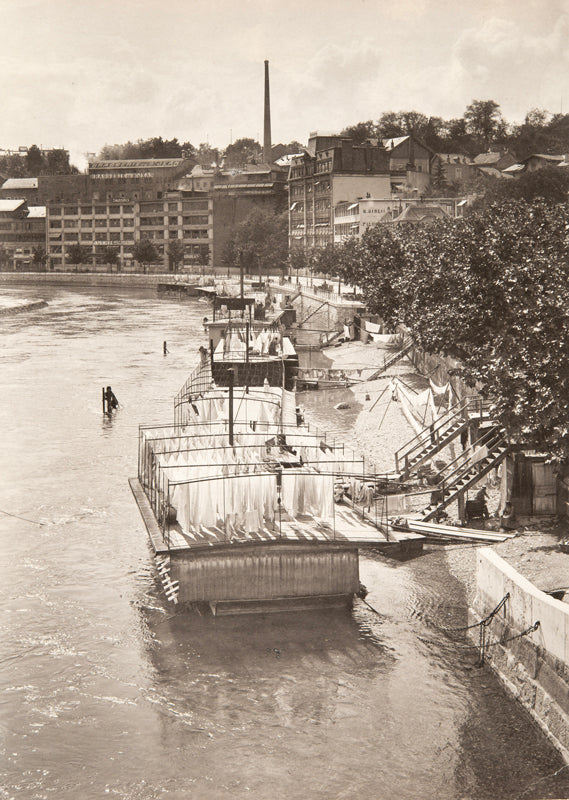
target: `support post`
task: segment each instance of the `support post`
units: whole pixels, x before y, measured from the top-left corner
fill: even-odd
[[[229,391],[229,442],[230,446],[233,446],[233,430],[234,426],[233,413],[233,402],[234,374],[232,369],[228,369]]]

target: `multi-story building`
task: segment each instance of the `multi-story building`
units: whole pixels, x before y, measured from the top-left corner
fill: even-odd
[[[471,158],[467,155],[454,153],[436,153],[433,159],[431,169],[431,174],[435,179],[440,173],[446,184],[459,186],[469,182],[474,178],[476,172],[476,168]]]
[[[46,236],[46,207],[29,206],[25,199],[0,199],[0,268],[17,271],[34,269],[34,250],[45,252]]]
[[[245,220],[254,209],[263,209],[273,213],[286,209],[286,168],[271,164],[250,165],[238,170],[191,169],[194,162],[187,159],[142,159],[138,160],[92,162],[86,175],[41,176],[36,179],[14,179],[0,191],[0,196],[17,202],[15,195],[29,193],[29,202],[45,197],[48,218],[44,222],[47,232],[48,269],[61,270],[76,269],[69,261],[69,247],[79,243],[91,252],[82,269],[95,269],[105,264],[111,248],[117,248],[121,269],[134,269],[133,248],[135,241],[150,239],[157,249],[162,269],[169,270],[169,244],[175,240],[184,248],[181,264],[188,266],[221,266],[225,243],[236,225]],[[5,240],[0,229],[0,245]],[[19,203],[26,202],[21,195]]]
[[[441,198],[424,200],[417,198],[394,198],[388,199],[376,199],[368,198],[347,202],[338,203],[334,209],[334,243],[341,243],[352,237],[361,238],[365,231],[380,224],[392,224],[400,221],[415,222],[436,218],[453,218],[462,216],[464,207],[465,201],[459,198]]]
[[[217,267],[222,266],[225,246],[236,225],[246,220],[249,215],[256,210],[260,210],[272,213],[285,212],[287,200],[286,187],[287,169],[274,164],[252,164],[237,170],[227,170],[217,174],[210,193],[213,203],[213,264]]]
[[[361,196],[390,198],[391,194],[391,182],[387,152],[381,143],[369,143],[354,145],[352,140],[346,137],[313,133],[310,137],[307,149],[300,155],[292,157],[289,175],[289,248],[323,247],[334,240],[334,207],[338,202],[349,201]]]
[[[152,241],[163,256],[168,267],[168,244],[176,239],[184,247],[184,265],[211,265],[213,228],[212,219],[212,202],[207,194],[188,196],[181,192],[168,192],[164,200],[141,201],[136,205],[138,216],[137,239],[148,239]]]
[[[171,192],[159,200],[126,200],[119,198],[102,201],[48,204],[47,224],[48,236],[48,255],[51,270],[70,270],[69,247],[75,244],[80,244],[92,251],[86,267],[95,268],[106,261],[109,248],[117,248],[120,269],[134,269],[133,247],[136,241],[147,239],[153,242],[157,250],[162,268],[170,269],[168,244],[176,239],[183,247],[182,265],[209,265],[212,240],[212,214],[211,201],[206,197],[184,197],[181,192]]]

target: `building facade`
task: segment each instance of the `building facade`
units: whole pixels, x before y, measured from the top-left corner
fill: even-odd
[[[334,243],[339,244],[353,237],[360,238],[369,229],[381,224],[393,224],[401,221],[414,222],[429,220],[437,217],[450,219],[462,216],[465,202],[459,198],[440,198],[426,200],[410,198],[369,199],[338,203],[334,209]]]
[[[74,269],[69,257],[70,246],[79,244],[91,251],[82,268],[95,269],[107,263],[109,247],[115,249],[118,257],[117,268],[131,271],[136,267],[133,252],[135,241],[150,240],[157,250],[160,269],[173,269],[167,246],[174,240],[181,245],[182,253],[179,266],[194,267],[210,265],[212,238],[212,207],[207,195],[202,198],[186,197],[180,192],[171,192],[161,199],[132,201],[119,198],[101,201],[66,203],[50,202],[47,207],[47,243],[49,268],[55,271]]]
[[[289,174],[289,248],[302,248],[323,247],[332,242],[334,237],[334,206],[339,202],[352,200],[357,197],[381,197],[388,198],[392,195],[388,156],[382,144],[367,143],[362,145],[354,145],[352,140],[346,137],[313,133],[309,140],[308,147],[302,154],[292,157]]]
[[[218,172],[211,189],[213,217],[213,246],[212,263],[217,268],[224,267],[224,256],[226,245],[236,226],[243,222],[255,211],[262,211],[272,214],[285,213],[287,201],[287,191],[286,187],[287,169],[274,164],[256,164],[237,170]]]
[[[13,271],[26,271],[43,268],[41,261],[34,261],[34,252],[45,253],[46,233],[46,208],[39,206],[28,206],[27,200],[0,199],[0,265],[2,269]]]

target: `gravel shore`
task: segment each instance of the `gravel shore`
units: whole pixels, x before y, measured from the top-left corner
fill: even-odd
[[[420,392],[428,386],[428,381],[416,373],[406,357],[374,381],[364,380],[382,365],[385,357],[392,349],[382,344],[355,342],[349,342],[336,347],[328,348],[323,351],[334,369],[361,369],[362,381],[350,389],[361,407],[353,428],[353,448],[364,455],[366,460],[374,464],[377,472],[391,472],[395,469],[394,452],[412,438],[415,433],[402,411],[399,403],[392,399],[389,383],[393,376]],[[494,550],[540,589],[547,591],[569,586],[569,555],[560,549],[560,540],[569,533],[569,526],[566,519],[543,517],[519,519],[515,537],[493,546]],[[470,601],[474,590],[474,575],[477,546],[441,545],[445,549],[450,570],[465,586]],[[486,524],[488,529],[499,530],[497,511],[499,492],[490,479],[488,490],[488,505],[492,517]],[[441,456],[450,459],[450,453]]]

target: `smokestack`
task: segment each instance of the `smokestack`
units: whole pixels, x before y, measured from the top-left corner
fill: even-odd
[[[267,163],[271,163],[271,131],[270,108],[269,74],[269,61],[265,59],[265,76],[264,99],[264,131],[263,154],[263,162]]]

